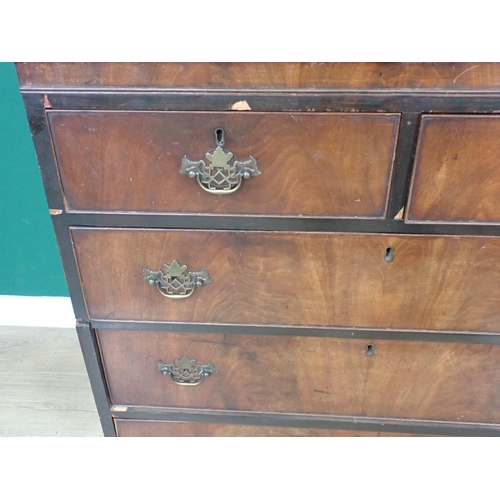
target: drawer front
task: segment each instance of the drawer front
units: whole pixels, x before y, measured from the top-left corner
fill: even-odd
[[[500,223],[500,116],[439,116],[423,116],[421,124],[421,130],[417,148],[407,220],[414,222],[496,223]]]
[[[344,328],[375,328],[405,330],[499,332],[500,325],[500,238],[473,236],[468,237],[338,233],[313,233],[177,230],[110,229],[72,228],[72,235],[86,302],[91,320],[111,320],[209,323],[216,324],[326,326]],[[188,272],[200,272],[204,267],[213,282],[195,289],[191,297],[179,301],[165,296],[141,278],[144,267],[157,271],[175,261],[188,267]]]
[[[114,419],[118,437],[391,437],[422,436],[405,433],[396,433],[361,431],[333,429],[300,428],[292,427],[226,424],[161,421],[147,421],[123,419]]]
[[[112,401],[116,405],[268,412],[399,418],[462,422],[500,423],[500,346],[496,345],[320,338],[306,337],[200,334],[107,330],[102,329],[98,333],[103,361]],[[212,374],[195,386],[178,385],[172,375],[160,373],[158,363],[173,364],[185,356],[194,361],[193,366],[213,364]],[[373,348],[370,356],[366,354],[367,344]]]
[[[237,112],[74,112],[48,111],[48,115],[67,210],[167,213],[251,214],[262,215],[383,218],[385,214],[399,123],[399,114],[269,113]],[[206,157],[207,152],[215,148],[214,131],[218,128],[224,130],[224,150],[234,154],[233,160],[245,161],[254,156],[263,174],[243,180],[241,190],[220,197],[204,191],[194,179],[180,173],[183,157],[193,161],[204,160],[207,166],[212,165]]]

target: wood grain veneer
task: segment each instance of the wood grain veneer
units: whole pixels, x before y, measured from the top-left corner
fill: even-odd
[[[500,79],[500,63],[17,63],[17,70],[21,87],[100,87],[104,86],[166,88],[186,87],[195,88],[310,89],[332,88],[337,89],[386,89],[390,91],[397,89],[415,89],[498,90]]]
[[[231,324],[324,326],[457,331],[497,332],[500,328],[500,239],[495,237],[406,235],[339,233],[314,233],[184,230],[142,230],[72,228],[71,232],[88,309],[91,319],[212,323]],[[143,266],[157,270],[174,258],[194,272],[206,267],[213,282],[196,290],[192,297],[184,300],[171,300],[141,279]],[[394,248],[394,261],[385,262],[386,248]]]
[[[295,427],[225,424],[185,422],[155,421],[146,421],[126,419],[114,419],[118,437],[397,437],[422,436],[408,433],[396,433],[360,431],[333,429],[299,428]]]
[[[416,157],[407,217],[407,221],[416,222],[437,221],[467,223],[500,223],[500,116],[462,116],[444,115],[428,116],[422,118],[421,129]]]
[[[500,345],[396,341],[294,337],[175,333],[109,330],[101,329],[98,333],[107,378],[113,403],[123,405],[275,412],[423,419],[462,422],[500,423]],[[186,355],[201,364],[213,362],[218,373],[206,378],[200,385],[192,387],[180,386],[157,370],[157,362],[171,363]],[[364,353],[368,343],[374,346],[374,352],[370,357]]]
[[[234,214],[307,215],[381,218],[385,214],[399,121],[398,114],[249,113],[147,112],[48,112],[67,209],[72,210]],[[236,159],[245,160],[251,155],[256,158],[263,173],[245,182],[238,192],[220,197],[204,192],[196,181],[179,172],[184,154],[193,161],[205,159],[206,152],[214,148],[214,130],[224,128],[226,142],[224,149],[233,152]]]

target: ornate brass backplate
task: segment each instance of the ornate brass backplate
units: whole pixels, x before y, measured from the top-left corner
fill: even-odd
[[[167,364],[162,362],[161,359],[158,363],[158,370],[165,375],[169,375],[176,384],[181,385],[198,385],[208,376],[218,373],[213,363],[211,362],[205,365],[198,364],[195,359],[191,359],[187,356],[183,356],[181,359],[177,359],[172,363]]]
[[[165,263],[160,271],[153,271],[146,266],[142,269],[142,279],[146,281],[151,285],[156,285],[159,292],[166,297],[177,299],[186,298],[190,296],[196,288],[202,285],[212,283],[207,270],[204,268],[197,272],[187,271],[187,266],[178,263],[177,260],[173,260],[170,265]]]
[[[242,180],[261,175],[261,171],[255,158],[251,155],[247,161],[240,161],[235,159],[231,164],[234,155],[232,152],[223,150],[221,146],[224,144],[224,140],[216,140],[217,147],[208,151],[205,155],[209,163],[207,164],[204,160],[192,161],[185,156],[183,158],[180,173],[188,176],[192,178],[196,177],[199,184],[204,190],[210,193],[219,195],[232,193],[238,190],[241,186]]]

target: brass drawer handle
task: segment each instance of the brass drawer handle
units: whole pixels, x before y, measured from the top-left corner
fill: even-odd
[[[166,364],[160,360],[158,363],[158,369],[163,375],[170,376],[175,383],[179,385],[186,385],[193,386],[198,385],[208,376],[218,373],[212,361],[205,365],[198,364],[195,359],[191,359],[187,356],[184,356],[180,359],[175,359],[174,363]]]
[[[248,179],[259,175],[262,173],[255,158],[251,156],[245,161],[234,160],[231,164],[229,163],[234,155],[232,152],[223,150],[224,140],[224,133],[223,129],[219,128],[215,132],[215,136],[216,148],[208,151],[205,155],[209,163],[207,164],[204,160],[194,161],[189,160],[185,155],[183,158],[180,173],[188,176],[192,178],[196,177],[199,185],[207,192],[218,195],[234,193],[241,187],[243,179]]]
[[[151,285],[155,285],[160,293],[166,297],[174,299],[182,299],[191,296],[196,288],[205,284],[212,283],[207,270],[204,268],[197,272],[187,271],[187,266],[180,264],[174,259],[170,265],[166,264],[163,265],[163,270],[153,271],[146,266],[142,270],[142,279],[146,281]]]

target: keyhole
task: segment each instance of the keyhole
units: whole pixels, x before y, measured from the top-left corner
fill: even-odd
[[[223,146],[225,142],[224,137],[224,130],[220,128],[217,128],[215,131],[215,139],[216,145],[221,147]]]
[[[368,344],[365,349],[365,354],[368,356],[370,356],[374,354],[374,345],[372,344]]]
[[[392,247],[387,247],[385,251],[385,254],[384,258],[385,262],[392,262],[394,258],[394,248]]]

